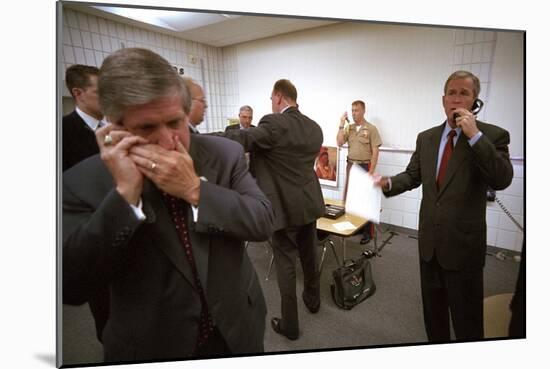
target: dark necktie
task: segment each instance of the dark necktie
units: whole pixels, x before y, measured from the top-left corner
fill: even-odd
[[[456,130],[451,130],[447,136],[447,140],[442,157],[436,182],[439,190],[442,186],[445,175],[449,160],[453,151],[454,145],[453,139],[456,134]]]
[[[204,346],[207,342],[210,334],[213,332],[214,328],[204,293],[194,259],[193,252],[185,220],[185,201],[177,198],[165,193],[163,193],[164,200],[169,210],[181,243],[184,249],[187,260],[191,266],[195,281],[196,286],[200,296],[201,304],[201,311],[199,325],[199,334],[197,338],[197,350]]]

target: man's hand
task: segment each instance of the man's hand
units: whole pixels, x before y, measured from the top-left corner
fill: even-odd
[[[375,174],[372,174],[372,177],[374,185],[377,186],[381,187],[383,191],[385,191],[389,190],[389,177],[383,176],[377,173],[373,173]]]
[[[456,126],[461,128],[463,133],[465,134],[468,139],[469,139],[476,135],[479,131],[478,127],[477,127],[475,115],[471,112],[463,108],[459,108],[455,110],[454,109],[454,113],[458,113],[460,115],[455,120]]]
[[[348,117],[347,110],[341,117],[339,125],[339,127],[343,127],[345,125],[346,121],[346,120]]]
[[[138,169],[133,160],[130,159],[129,150],[136,145],[148,143],[145,139],[131,134],[115,124],[110,124],[101,128],[96,131],[96,138],[100,151],[100,155],[111,174],[115,183],[116,189],[129,204],[137,205],[141,196],[143,185],[143,176]]]
[[[131,158],[143,174],[157,185],[163,191],[173,196],[183,199],[190,204],[196,206],[198,205],[200,196],[200,180],[195,171],[192,158],[176,136],[176,150],[167,150],[158,145],[149,144],[132,147],[130,151]]]

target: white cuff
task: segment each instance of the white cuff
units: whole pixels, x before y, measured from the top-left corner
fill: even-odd
[[[141,198],[140,198],[137,206],[133,205],[134,204],[129,204],[137,219],[142,221],[146,219],[146,215],[144,213],[142,209],[142,202]]]
[[[471,138],[468,141],[471,147],[472,146],[480,139],[480,137],[484,134],[481,131],[478,131],[476,135],[475,135]]]
[[[199,210],[198,207],[196,207],[192,205],[191,204],[191,209],[193,213],[193,221],[196,223],[198,219],[198,214]]]

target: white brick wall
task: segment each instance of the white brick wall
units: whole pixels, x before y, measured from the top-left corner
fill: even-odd
[[[232,48],[221,49],[177,38],[172,36],[146,30],[72,10],[67,9],[63,12],[62,43],[61,54],[58,59],[61,66],[61,73],[64,74],[66,68],[75,63],[90,65],[100,67],[104,59],[111,53],[123,47],[139,47],[151,49],[161,55],[174,65],[183,66],[186,75],[198,81],[204,88],[208,104],[205,120],[198,128],[202,131],[212,131],[223,130],[227,123],[227,119],[238,115],[238,107],[241,105],[238,98],[238,77],[235,52]],[[70,96],[66,88],[63,96]],[[192,63],[192,57],[197,61]]]

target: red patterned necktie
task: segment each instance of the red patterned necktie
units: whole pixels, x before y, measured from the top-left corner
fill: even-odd
[[[163,193],[165,202],[169,210],[181,243],[184,249],[187,260],[191,266],[195,281],[196,286],[200,296],[201,304],[201,311],[199,325],[199,334],[197,338],[197,350],[204,346],[207,343],[209,336],[213,331],[214,327],[208,308],[203,288],[202,287],[194,259],[193,252],[185,220],[185,202],[182,200],[165,193]]]
[[[445,175],[449,160],[453,151],[454,145],[453,139],[456,134],[456,130],[451,130],[447,136],[447,140],[441,160],[438,175],[436,180],[438,188],[441,188],[442,186]]]

